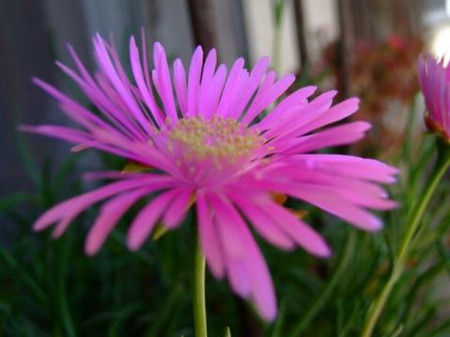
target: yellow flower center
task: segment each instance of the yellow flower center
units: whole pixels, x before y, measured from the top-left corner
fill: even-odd
[[[241,125],[236,121],[232,119],[214,116],[210,119],[205,119],[202,115],[189,118],[181,119],[168,134],[169,145],[169,149],[174,149],[181,150],[181,154],[186,159],[212,159],[215,163],[231,162],[249,155],[257,148],[263,144],[264,139],[255,132]]]

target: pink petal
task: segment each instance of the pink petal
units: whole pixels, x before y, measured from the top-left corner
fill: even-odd
[[[198,111],[194,114],[200,114],[205,116],[209,116],[212,114],[210,110],[209,101],[209,97],[211,93],[211,83],[212,83],[217,61],[217,55],[215,49],[211,49],[206,58],[201,79],[201,83],[199,88],[198,107]]]
[[[264,130],[270,127],[272,123],[284,115],[286,111],[295,108],[297,108],[307,103],[307,98],[312,95],[316,91],[316,87],[312,86],[308,86],[299,89],[292,94],[283,99],[275,108],[262,119],[262,121],[256,124],[259,129]]]
[[[92,136],[85,132],[77,130],[62,126],[52,125],[48,125],[30,126],[24,125],[19,127],[21,131],[37,133],[50,136],[55,137],[74,143],[87,143],[92,141]]]
[[[149,194],[149,189],[140,189],[132,192],[127,192],[109,201],[102,206],[100,213],[90,230],[85,243],[85,254],[92,255],[96,254],[103,244],[107,237],[113,229],[116,224],[126,211],[137,201],[144,196]]]
[[[178,119],[172,87],[169,69],[166,56],[164,49],[160,43],[156,42],[154,45],[154,64],[155,68],[152,74],[154,83],[160,95],[166,113],[174,122]]]
[[[267,201],[258,205],[262,211],[263,211],[269,216],[288,234],[296,241],[299,246],[303,248],[308,252],[314,255],[325,258],[331,256],[331,250],[319,233],[318,233],[308,225],[299,219],[283,207],[275,203]]]
[[[130,250],[135,251],[139,249],[151,233],[157,222],[165,209],[176,196],[180,192],[176,189],[172,189],[162,193],[150,201],[140,212],[133,221],[128,232],[127,239],[127,245]]]
[[[329,154],[307,154],[299,155],[297,160],[304,161],[312,163],[316,169],[322,170],[334,175],[338,175],[355,178],[371,180],[384,183],[392,183],[397,180],[392,176],[396,174],[400,171],[393,167],[387,165],[379,161],[367,158],[362,158],[354,156]]]
[[[274,221],[258,208],[253,205],[250,201],[245,202],[243,198],[239,200],[233,199],[238,207],[245,215],[249,220],[250,222],[261,235],[263,238],[272,244],[286,250],[290,250],[294,248],[294,245],[292,241],[278,226]]]
[[[311,186],[306,186],[311,188],[303,191],[290,189],[285,191],[290,195],[306,201],[332,214],[349,222],[355,226],[364,230],[373,231],[381,230],[383,225],[380,219],[369,212],[355,205],[341,197]]]
[[[217,116],[223,116],[225,112],[231,103],[237,88],[236,89],[242,70],[243,72],[244,58],[240,58],[235,61],[231,69],[222,94],[219,105],[217,109]]]
[[[217,213],[217,220],[220,231],[227,227],[234,227],[233,234],[222,232],[221,238],[227,258],[232,260],[227,260],[227,272],[233,287],[240,295],[245,297],[249,292],[249,287],[257,308],[263,318],[270,321],[274,319],[276,315],[276,302],[274,290],[270,274],[265,263],[264,259],[251,234],[242,218],[230,202],[225,197],[217,197],[211,194],[212,204]],[[237,249],[237,245],[232,247],[227,247],[230,241],[238,238],[242,246]],[[245,247],[245,253],[238,252]],[[233,236],[238,233],[238,237]],[[243,265],[238,261],[243,261]]]
[[[293,137],[297,137],[303,134],[299,131],[317,118],[326,113],[332,105],[333,99],[337,93],[336,91],[329,91],[320,95],[310,102],[296,107],[290,108],[288,107],[283,115],[279,119],[272,122],[272,125],[265,134],[265,136],[271,138],[275,136],[279,138]]]
[[[212,222],[213,215],[212,210],[208,203],[208,202],[203,193],[198,193],[196,199],[196,206],[198,219],[200,242],[210,269],[213,274],[216,278],[222,278],[225,272],[224,259],[222,255],[222,248],[217,227],[215,223]]]
[[[228,279],[233,290],[236,294],[244,298],[248,297],[251,293],[251,288],[250,277],[248,273],[247,266],[242,258],[237,258],[233,256],[225,256],[226,264]]]
[[[125,135],[138,138],[139,139],[143,137],[138,129],[122,114],[104,94],[90,76],[88,80],[80,78],[75,72],[60,62],[57,62],[58,67],[64,71],[69,77],[71,77],[82,90],[86,96],[103,114],[113,125]],[[110,125],[106,125],[102,120],[106,128],[112,129]],[[68,111],[67,114],[72,113],[72,111]],[[61,101],[64,103],[68,101]]]
[[[70,109],[64,110],[68,116],[70,118],[81,125],[89,129],[95,128],[97,123],[98,118],[91,112],[85,109],[80,105],[58,90],[54,87],[47,83],[37,78],[33,78],[33,82],[48,93],[54,97],[59,101],[67,106],[74,107],[78,107],[79,113],[75,113]]]
[[[131,64],[134,77],[138,86],[140,92],[145,102],[157,124],[161,126],[163,122],[163,117],[162,113],[157,104],[154,98],[151,87],[147,86],[145,80],[140,60],[140,56],[134,37],[130,37],[130,47],[129,45],[130,52]],[[144,53],[146,52],[144,49]]]
[[[190,206],[191,200],[193,194],[193,190],[187,189],[189,190],[184,190],[180,191],[178,195],[176,196],[167,209],[164,214],[162,222],[165,227],[169,229],[174,229],[183,221]]]
[[[230,100],[226,107],[222,115],[227,118],[238,119],[239,115],[235,107],[241,98],[242,92],[248,87],[249,74],[247,70],[242,70],[239,75],[237,82],[233,91],[230,95]]]
[[[306,189],[309,191],[331,195],[345,199],[345,201],[349,202],[355,205],[378,210],[387,210],[395,208],[399,205],[394,201],[385,199],[386,193],[375,195],[369,190],[365,190],[365,187],[371,187],[371,185],[356,181],[352,182],[350,181],[347,187],[343,186],[324,185],[320,185],[317,183],[300,183],[293,185],[295,188],[302,189]],[[363,186],[358,190],[357,185]]]
[[[130,179],[113,183],[76,197],[72,198],[57,205],[47,211],[37,220],[33,226],[34,230],[41,230],[46,228],[55,222],[65,218],[67,214],[77,213],[78,214],[88,207],[104,199],[125,191],[141,187],[146,184],[149,184],[155,190],[172,185],[174,182],[173,178],[166,176],[158,176],[148,175],[148,176],[135,179]],[[61,226],[65,229],[66,226]]]
[[[188,111],[187,116],[194,116],[198,111],[198,91],[200,83],[200,78],[202,70],[203,56],[203,50],[199,45],[196,49],[190,63],[188,79]]]
[[[273,182],[285,184],[287,186],[295,186],[296,189],[305,188],[304,184],[313,184],[328,188],[338,188],[341,190],[349,190],[364,194],[378,198],[384,198],[387,196],[385,191],[377,184],[371,182],[344,176],[341,176],[333,172],[326,172],[315,166],[315,162],[296,162],[287,159],[285,165],[281,165],[281,161],[277,166],[273,165],[266,168],[266,174],[271,175],[266,178],[266,182]]]
[[[309,132],[335,122],[343,119],[351,115],[357,111],[359,107],[359,98],[350,98],[334,106],[326,112],[300,130],[297,130],[298,134],[305,134]]]
[[[221,239],[223,244],[224,252],[229,256],[238,257],[236,258],[242,257],[245,253],[245,247],[242,241],[241,232],[236,222],[243,221],[241,217],[236,212],[232,206],[222,198],[212,194],[209,199],[211,206],[216,212],[216,220]]]
[[[242,238],[245,244],[246,249],[245,260],[245,264],[250,280],[252,298],[254,299],[257,310],[264,319],[268,321],[272,321],[275,319],[277,311],[277,307],[274,288],[270,274],[264,259],[251,234],[245,224],[240,223]]]
[[[306,136],[295,139],[282,145],[277,145],[278,151],[285,151],[291,153],[305,153],[327,147],[351,144],[363,138],[366,131],[372,126],[367,122],[357,121],[334,127],[328,129],[309,136]]]
[[[209,118],[217,114],[217,106],[219,101],[220,95],[222,91],[224,82],[226,77],[226,67],[222,64],[218,69],[211,82],[209,90],[209,94],[210,95],[206,96],[207,101],[205,102],[204,109],[206,110],[200,110],[200,113],[204,113],[205,117]]]
[[[147,45],[145,35],[145,31],[143,27],[141,29],[141,39],[143,55],[143,71],[146,85],[149,89],[151,87],[150,74],[148,63],[147,49]]]
[[[187,115],[187,90],[186,75],[184,67],[180,59],[176,59],[174,63],[173,69],[174,75],[174,83],[175,89],[177,96],[178,102],[183,116]]]
[[[253,203],[252,208],[252,214],[260,214],[277,227],[284,235],[293,240],[301,247],[310,253],[322,257],[328,257],[332,254],[330,249],[322,237],[313,229],[295,216],[283,207],[273,202],[268,196],[252,196]],[[240,203],[246,202],[243,198],[239,196],[238,199]]]
[[[110,81],[113,86],[117,91],[117,92],[124,101],[126,105],[130,110],[131,113],[136,119],[143,128],[145,130],[149,130],[150,125],[148,120],[142,112],[139,106],[134,98],[130,89],[125,84],[121,79],[114,67],[110,57],[109,56],[104,42],[102,38],[98,34],[94,40],[95,54],[99,66]]]
[[[239,99],[232,105],[231,110],[232,111],[231,116],[232,118],[237,119],[239,118],[243,110],[248,103],[265,74],[266,71],[269,64],[269,57],[262,57],[257,63],[251,72],[248,80],[245,86],[244,91],[240,93]]]
[[[60,126],[52,125],[42,125],[38,126],[20,126],[20,129],[27,132],[31,132],[58,138],[77,144],[77,146],[82,146],[83,149],[88,148],[94,148],[118,155],[126,158],[144,163],[147,163],[147,160],[133,153],[127,152],[95,140],[94,136],[84,132]],[[75,149],[71,150],[75,152]]]
[[[215,49],[214,48],[209,51],[204,64],[202,76],[201,81],[202,85],[204,83],[208,84],[211,81],[216,68],[217,60],[217,53]]]
[[[257,97],[253,100],[252,104],[244,116],[242,120],[243,123],[248,124],[252,122],[254,118],[260,114],[266,108],[277,100],[292,84],[295,80],[295,76],[288,74],[281,79],[276,83],[265,90],[261,89],[261,94]]]

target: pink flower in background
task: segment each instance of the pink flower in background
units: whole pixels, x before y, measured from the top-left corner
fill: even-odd
[[[445,64],[443,59],[439,60],[435,60],[433,56],[429,55],[422,55],[419,59],[418,68],[420,85],[424,96],[427,109],[427,113],[425,117],[426,124],[430,131],[435,132],[442,136],[446,142],[450,142],[450,67],[446,64]]]
[[[252,299],[263,319],[272,320],[276,317],[276,299],[269,271],[249,228],[253,227],[264,239],[282,249],[291,250],[298,246],[319,257],[330,257],[330,248],[316,231],[275,200],[274,193],[279,193],[308,202],[364,230],[375,231],[382,227],[381,221],[367,210],[384,210],[394,208],[396,203],[390,200],[378,183],[393,183],[397,170],[379,161],[352,156],[315,153],[325,147],[350,144],[363,138],[370,125],[362,120],[336,126],[332,124],[353,114],[358,108],[358,99],[353,98],[332,106],[335,91],[329,91],[309,101],[315,87],[301,88],[273,106],[295,80],[291,74],[277,80],[274,72],[268,70],[269,60],[263,57],[250,72],[244,68],[244,60],[239,58],[228,72],[224,65],[217,66],[216,50],[204,55],[200,47],[196,49],[187,69],[178,58],[170,69],[162,45],[154,44],[153,61],[154,68],[150,72],[144,44],[142,53],[137,49],[134,37],[130,41],[130,56],[133,79],[128,79],[115,50],[98,35],[94,38],[95,58],[99,67],[94,77],[90,75],[71,48],[77,71],[58,63],[59,67],[73,79],[101,114],[97,115],[48,84],[36,79],[38,85],[58,100],[63,111],[79,125],[78,129],[52,125],[26,126],[26,130],[60,138],[76,144],[76,149],[95,148],[126,158],[149,169],[141,172],[106,172],[93,174],[98,177],[112,179],[112,183],[59,204],[42,215],[33,226],[38,231],[55,224],[54,235],[59,237],[80,213],[98,202],[104,202],[87,238],[85,248],[87,254],[95,254],[124,213],[136,202],[156,193],[139,212],[129,226],[127,244],[132,251],[143,245],[159,221],[169,230],[177,228],[182,222],[191,206],[196,208],[201,246],[212,274],[218,278],[227,277],[234,291],[242,297]]]

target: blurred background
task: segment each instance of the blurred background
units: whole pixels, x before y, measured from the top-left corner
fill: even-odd
[[[360,95],[365,101],[361,114],[378,115],[382,113],[390,128],[398,127],[390,119],[404,119],[400,112],[391,117],[387,110],[402,110],[402,104],[417,93],[417,83],[411,80],[415,72],[415,61],[423,43],[436,54],[441,55],[450,47],[450,0],[254,0],[198,1],[200,7],[206,5],[206,14],[214,31],[213,44],[218,48],[222,61],[229,65],[237,56],[245,56],[252,65],[262,55],[271,55],[273,67],[281,74],[292,72],[299,74],[303,82],[313,82],[325,89],[336,87],[343,92],[341,96]],[[53,63],[56,58],[72,66],[66,47],[67,42],[71,44],[92,70],[91,36],[97,31],[106,37],[113,36],[126,64],[129,34],[138,34],[142,26],[146,29],[148,39],[162,41],[170,58],[181,57],[184,61],[188,60],[196,42],[190,7],[197,1],[171,0],[0,0],[0,108],[2,119],[0,126],[0,194],[28,188],[32,185],[25,171],[20,150],[22,140],[16,129],[18,123],[65,122],[51,100],[30,82],[33,75],[70,90],[70,84]],[[57,142],[50,142],[34,136],[30,145],[38,162],[45,152],[59,155],[54,158],[67,155],[67,147]],[[383,72],[383,67],[394,70],[388,74]]]
[[[420,194],[423,182],[421,173],[432,157],[433,142],[413,142],[421,134],[423,106],[416,74],[416,64],[419,54],[424,50],[441,57],[450,51],[450,0],[0,0],[0,336],[192,336],[189,288],[189,248],[190,231],[188,225],[132,255],[124,246],[127,216],[97,257],[87,258],[81,253],[86,227],[91,224],[96,212],[90,211],[77,222],[61,240],[53,241],[48,233],[36,234],[29,230],[36,217],[55,203],[87,189],[77,173],[105,167],[122,169],[124,164],[112,157],[87,152],[72,154],[68,143],[17,132],[18,124],[64,124],[69,123],[51,98],[30,82],[33,76],[44,79],[80,100],[84,99],[75,85],[56,68],[54,59],[72,66],[65,44],[71,43],[90,70],[95,70],[90,38],[97,32],[113,37],[125,67],[129,67],[128,38],[144,29],[148,40],[162,42],[171,61],[180,56],[186,64],[197,43],[218,48],[220,60],[229,65],[239,56],[245,56],[249,68],[262,56],[269,55],[279,76],[291,71],[297,75],[296,87],[308,84],[319,85],[319,91],[339,89],[339,97],[360,96],[361,107],[355,118],[368,120],[374,125],[365,141],[341,151],[379,158],[402,168],[402,182],[395,187],[396,197],[404,207],[382,216],[389,225],[382,234],[371,236],[355,230],[313,209],[308,209],[308,223],[319,229],[335,249],[335,257],[326,261],[311,258],[301,250],[288,255],[261,244],[274,278],[280,303],[280,320],[273,326],[265,326],[244,302],[232,296],[226,283],[208,281],[208,315],[216,337],[228,323],[242,337],[258,336],[285,337],[284,331],[306,331],[305,336],[357,336],[367,310],[388,273],[393,251],[401,238],[404,213]],[[450,209],[440,205],[449,205],[448,185],[442,185],[437,203],[426,220],[435,230],[425,233],[409,263],[407,273],[388,304],[380,329],[388,333],[375,336],[450,336],[449,312],[450,238],[444,231],[450,223]],[[420,165],[414,168],[416,156]]]

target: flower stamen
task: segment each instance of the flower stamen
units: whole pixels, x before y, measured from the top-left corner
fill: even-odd
[[[202,116],[194,116],[196,117],[182,119],[168,132],[169,148],[181,148],[183,152],[183,157],[191,159],[205,159],[209,158],[215,161],[232,161],[249,156],[252,152],[263,144],[263,138],[253,131],[244,127],[234,120],[225,118],[219,116],[215,116],[210,119],[206,119]]]

